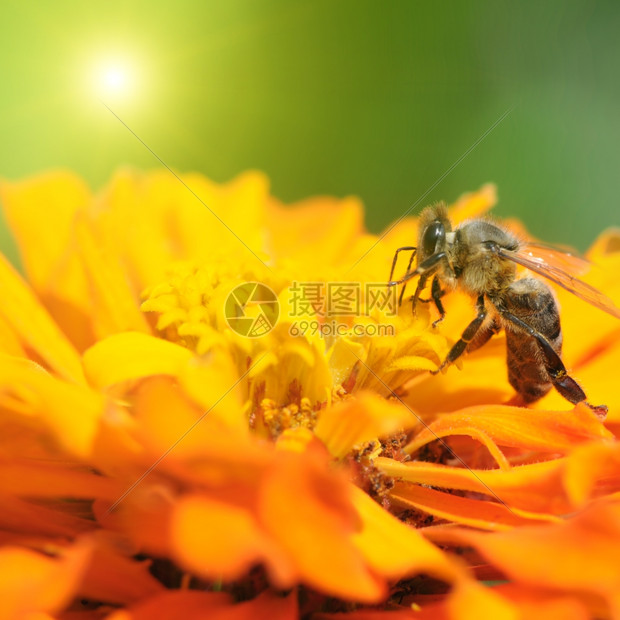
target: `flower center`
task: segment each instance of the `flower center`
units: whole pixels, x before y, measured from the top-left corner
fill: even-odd
[[[225,320],[224,311],[227,297],[238,285],[254,281],[264,282],[268,277],[265,269],[260,269],[260,265],[251,267],[230,264],[223,260],[215,260],[207,264],[179,263],[172,265],[164,281],[147,289],[143,294],[142,311],[158,314],[156,327],[162,337],[183,345],[201,355],[219,345],[225,346],[229,344]]]

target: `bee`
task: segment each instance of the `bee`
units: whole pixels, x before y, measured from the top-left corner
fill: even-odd
[[[464,353],[476,350],[502,329],[506,331],[508,379],[518,396],[515,400],[524,404],[538,400],[554,387],[565,399],[574,404],[584,403],[602,417],[607,411],[607,407],[590,405],[582,388],[569,374],[561,358],[562,335],[558,305],[551,288],[542,280],[529,276],[517,278],[516,267],[520,265],[552,281],[584,300],[619,319],[620,311],[609,298],[570,273],[587,265],[587,261],[563,251],[538,244],[523,242],[510,232],[483,217],[466,221],[453,230],[446,205],[441,203],[426,208],[420,215],[418,245],[398,248],[393,259],[388,286],[402,285],[399,301],[401,305],[407,282],[415,277],[419,278],[411,301],[414,314],[419,302],[433,302],[439,314],[432,327],[438,326],[446,314],[442,301],[445,292],[458,288],[475,299],[477,313],[433,375],[443,371]],[[407,271],[401,279],[393,280],[398,254],[403,251],[411,251]],[[420,298],[431,277],[430,299]],[[411,269],[414,257],[417,257],[415,269]]]

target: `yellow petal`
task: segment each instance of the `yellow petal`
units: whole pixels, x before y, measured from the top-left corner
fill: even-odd
[[[16,238],[25,272],[38,297],[57,322],[74,345],[81,351],[93,341],[90,323],[89,312],[91,305],[87,283],[73,237],[75,216],[85,209],[91,200],[90,192],[82,180],[69,172],[60,171],[43,174],[19,183],[0,183],[0,195],[8,223]]]
[[[459,197],[456,202],[450,206],[450,219],[455,226],[468,219],[479,217],[491,209],[497,202],[497,189],[495,185],[489,183],[484,185],[478,190],[474,192],[466,193]]]
[[[419,421],[410,410],[398,403],[389,402],[369,392],[362,394],[358,397],[329,408],[322,413],[315,429],[315,435],[323,441],[332,455],[337,458],[342,458],[356,445],[369,441],[378,437],[384,437],[399,431],[416,425]]]
[[[56,442],[71,454],[84,457],[90,454],[105,405],[105,401],[103,397],[87,388],[64,382],[52,376],[33,363],[22,359],[4,356],[0,358],[0,393],[5,410],[37,416],[53,436]]]
[[[24,268],[30,280],[37,289],[45,289],[50,283],[51,277],[61,258],[66,252],[75,215],[80,208],[86,206],[90,200],[90,192],[82,180],[71,173],[63,171],[43,174],[31,179],[15,183],[4,182],[0,183],[0,195],[6,218],[19,246]]]
[[[141,333],[133,332],[126,332],[113,335],[99,342],[90,348],[84,353],[83,360],[85,373],[90,383],[97,388],[103,388],[129,380],[157,374],[178,375],[183,367],[192,359],[193,353],[180,345]]]
[[[91,302],[91,315],[95,336],[100,339],[118,332],[127,331],[139,331],[150,333],[150,327],[139,308],[140,303],[135,292],[131,290],[128,280],[116,255],[110,252],[106,254],[97,242],[89,224],[85,218],[78,218],[76,225],[77,250],[84,265],[86,275],[89,285],[88,289]]]
[[[520,620],[521,617],[517,608],[498,594],[476,582],[468,581],[458,585],[448,598],[447,605],[449,617],[455,620],[478,620],[483,617],[495,620]]]
[[[0,255],[0,287],[3,292],[3,300],[0,306],[0,313],[24,346],[32,350],[56,373],[60,376],[78,383],[84,383],[84,377],[78,353],[17,273],[4,257]]]
[[[268,184],[263,174],[252,172],[246,173],[224,185],[219,185],[197,174],[181,175],[181,181],[164,169],[144,174],[123,170],[112,180],[103,199],[109,208],[101,216],[101,226],[111,247],[117,247],[119,253],[128,266],[133,281],[140,290],[162,281],[171,262],[183,260],[207,261],[215,255],[240,255],[252,261],[259,261],[246,246],[259,255],[263,250],[263,220],[268,191]]]
[[[269,241],[271,251],[278,257],[294,258],[298,263],[310,265],[316,260],[316,248],[321,247],[321,261],[325,264],[333,264],[341,261],[343,256],[349,252],[351,245],[362,230],[363,210],[359,199],[350,196],[341,200],[325,197],[310,199],[284,207],[273,199],[267,210],[267,225],[271,233]],[[304,243],[299,243],[298,239],[304,239]]]
[[[17,335],[6,321],[0,316],[0,352],[13,356],[22,357],[28,357],[24,349],[21,344]]]

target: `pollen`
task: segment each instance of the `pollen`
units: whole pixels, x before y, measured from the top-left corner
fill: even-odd
[[[318,413],[316,409],[312,405],[310,399],[303,397],[298,404],[293,402],[284,406],[278,406],[274,400],[267,398],[263,399],[258,408],[257,417],[260,418],[272,437],[276,438],[287,430],[302,428],[312,430],[316,424]]]

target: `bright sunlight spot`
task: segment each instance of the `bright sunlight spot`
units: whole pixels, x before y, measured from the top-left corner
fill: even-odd
[[[102,82],[107,91],[108,90],[114,92],[120,92],[126,85],[127,81],[127,77],[123,70],[115,67],[112,67],[105,72]]]
[[[131,68],[127,63],[113,62],[107,62],[99,64],[94,73],[94,85],[97,95],[104,100],[114,100],[116,101],[129,98],[135,92],[135,76]]]

